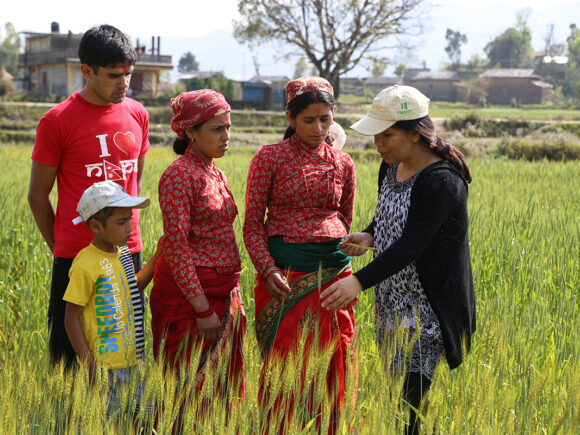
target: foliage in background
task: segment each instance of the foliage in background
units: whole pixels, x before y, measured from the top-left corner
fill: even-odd
[[[524,68],[532,66],[532,59],[533,49],[531,43],[531,31],[528,25],[527,21],[531,12],[531,8],[526,8],[516,13],[516,23],[514,27],[510,27],[503,33],[487,44],[484,50],[488,57],[490,67],[498,66],[502,68]]]
[[[222,71],[218,73],[213,73],[206,77],[202,77],[183,80],[187,92],[188,91],[203,89],[212,89],[223,94],[226,100],[233,100],[234,96],[234,81],[226,78]]]
[[[533,161],[545,159],[555,161],[563,161],[580,159],[580,139],[570,134],[562,134],[558,135],[545,135],[542,137],[534,137],[516,138],[507,136],[502,138],[498,144],[497,151],[499,155],[515,160],[524,159],[529,161]]]
[[[463,115],[452,116],[444,120],[443,124],[446,130],[460,130],[464,135],[474,137],[501,137],[505,135],[518,136],[524,135],[536,130],[545,124],[526,119],[512,117],[503,119],[488,119],[481,116],[474,112]]]
[[[184,53],[179,60],[177,68],[178,72],[182,73],[186,73],[190,72],[199,71],[199,64],[196,59],[194,55],[189,51]]]
[[[0,68],[5,68],[8,73],[15,77],[19,76],[20,72],[18,66],[18,61],[21,45],[21,40],[20,36],[16,31],[12,23],[7,22],[4,27],[4,34],[0,33]]]
[[[9,22],[5,24],[5,31],[3,36],[1,31],[0,34],[0,96],[11,95],[14,91],[12,79],[20,75],[18,64],[19,55],[21,43],[20,35],[15,30],[14,26]]]
[[[457,70],[461,63],[461,45],[467,42],[467,36],[464,34],[462,34],[458,31],[454,31],[451,29],[447,28],[445,38],[447,41],[447,46],[445,47],[445,51],[450,59],[451,65],[451,70]]]

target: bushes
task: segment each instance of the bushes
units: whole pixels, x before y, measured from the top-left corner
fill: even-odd
[[[0,104],[0,119],[12,120],[16,122],[26,121],[30,121],[38,123],[39,120],[54,104]]]
[[[456,130],[461,131],[466,137],[500,137],[504,135],[521,136],[529,134],[546,124],[523,119],[510,117],[503,119],[488,119],[482,118],[474,112],[461,116],[454,116],[444,120],[444,128],[447,130]]]
[[[580,158],[580,143],[576,138],[576,142],[566,135],[561,135],[555,138],[546,135],[540,138],[503,138],[498,145],[497,152],[500,156],[504,156],[510,159],[522,159],[532,161],[545,159],[555,161],[575,160]]]
[[[0,145],[13,144],[33,144],[36,136],[36,131],[9,130],[0,130]]]
[[[543,132],[548,133],[570,133],[580,137],[580,123],[557,123],[559,124],[554,124],[546,127],[542,129]]]

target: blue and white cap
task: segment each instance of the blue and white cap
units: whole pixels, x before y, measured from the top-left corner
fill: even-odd
[[[104,181],[95,183],[84,191],[78,203],[77,208],[80,216],[72,220],[75,225],[81,222],[86,221],[95,214],[106,207],[119,207],[142,208],[149,206],[150,202],[149,198],[145,197],[135,197],[131,196],[118,184],[111,181]]]

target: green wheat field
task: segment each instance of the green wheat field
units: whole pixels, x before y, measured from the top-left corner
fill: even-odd
[[[539,434],[580,433],[579,247],[580,211],[580,162],[518,162],[488,158],[469,161],[473,176],[469,197],[471,251],[477,302],[477,325],[472,350],[461,367],[451,372],[444,362],[439,365],[426,407],[420,411],[424,433]],[[46,312],[48,303],[52,258],[34,223],[27,202],[31,146],[0,146],[0,160],[4,169],[0,173],[1,238],[0,273],[0,433],[138,433],[145,432],[170,433],[180,400],[187,402],[183,433],[259,433],[266,421],[258,406],[258,383],[262,362],[255,338],[253,288],[255,274],[241,237],[247,169],[254,149],[235,147],[216,163],[225,171],[240,211],[235,226],[243,262],[241,285],[248,323],[245,342],[246,394],[244,399],[215,396],[210,386],[220,374],[209,375],[206,389],[191,395],[194,367],[178,378],[166,374],[151,358],[151,335],[148,330],[145,401],[158,404],[157,417],[142,411],[135,417],[129,413],[106,419],[106,378],[99,379],[94,387],[88,387],[86,372],[81,369],[73,378],[48,364]],[[356,385],[356,403],[346,402],[339,433],[401,433],[407,412],[399,407],[401,380],[391,375],[375,343],[373,293],[367,290],[356,305],[356,364],[349,372],[347,390],[351,397]],[[324,389],[325,354],[312,359],[307,378],[314,388],[315,414],[301,398],[292,417],[283,410],[271,418],[270,433],[276,433],[282,420],[289,433],[326,433],[329,402]],[[164,169],[176,157],[169,148],[155,147],[148,153],[142,195],[151,197],[153,204],[140,215],[145,261],[151,256],[163,227],[157,199],[157,182]],[[378,159],[356,160],[358,183],[353,231],[361,230],[372,218],[376,203]],[[301,361],[287,361],[284,374],[279,365],[270,368],[271,388],[281,392],[291,391]],[[355,271],[371,259],[369,253],[353,262]],[[321,426],[317,430],[316,411],[322,413]],[[133,396],[126,392],[124,399],[129,403]]]

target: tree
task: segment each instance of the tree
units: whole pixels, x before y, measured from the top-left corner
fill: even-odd
[[[199,64],[192,53],[188,51],[187,53],[183,54],[179,60],[178,67],[178,72],[183,73],[189,73],[195,71],[199,71]]]
[[[7,72],[13,76],[17,76],[19,72],[18,65],[18,61],[21,45],[21,40],[13,25],[9,22],[5,24],[5,35],[3,39],[0,32],[0,70],[3,66]]]
[[[227,100],[233,100],[234,98],[235,89],[234,82],[226,77],[222,72],[217,73],[211,73],[208,77],[204,78],[189,79],[184,81],[187,90],[208,89],[212,89],[224,95]]]
[[[402,63],[401,63],[396,67],[394,72],[396,76],[401,77],[403,77],[405,74],[408,68]]]
[[[570,24],[570,34],[567,39],[568,49],[568,56],[569,60],[566,72],[566,86],[565,93],[575,96],[576,98],[580,98],[580,31],[576,26],[576,24]]]
[[[504,68],[523,68],[532,66],[532,58],[531,31],[527,24],[527,19],[530,12],[529,8],[521,11],[516,15],[517,19],[515,26],[509,28],[503,33],[487,44],[484,50],[486,53],[491,67],[498,65]]]
[[[293,78],[297,78],[302,77],[306,75],[309,68],[308,62],[307,61],[304,57],[300,57],[296,62],[294,71]]]
[[[562,55],[565,51],[565,44],[559,43],[556,42],[554,33],[555,25],[553,24],[549,24],[548,29],[543,39],[545,44],[544,53],[547,56],[558,56]]]
[[[571,62],[576,62],[574,63],[580,64],[580,29],[576,28],[576,24],[570,24],[570,34],[567,39],[568,49],[568,56]]]
[[[447,41],[447,46],[445,47],[445,51],[449,57],[451,62],[451,66],[452,70],[456,70],[459,68],[461,60],[461,45],[467,42],[467,37],[466,35],[448,28],[446,32],[445,38]]]
[[[383,76],[386,69],[389,64],[388,62],[373,58],[372,60],[371,58],[371,65],[370,72],[372,77],[379,77]]]
[[[474,54],[467,62],[465,65],[466,72],[467,71],[475,73],[480,73],[484,72],[487,66],[487,61],[483,58],[478,55],[479,54]]]
[[[340,87],[340,75],[350,71],[362,61],[368,60],[370,54],[384,48],[386,40],[394,36],[398,38],[419,33],[422,28],[419,18],[425,8],[426,0],[357,0],[239,0],[240,19],[234,22],[234,36],[241,42],[251,46],[266,42],[277,42],[285,44],[286,56],[304,56],[317,70],[319,75],[329,80],[338,96]]]

